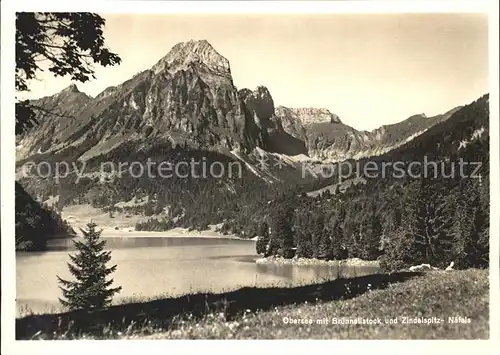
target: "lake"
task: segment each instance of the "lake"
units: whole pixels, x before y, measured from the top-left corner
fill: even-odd
[[[361,276],[377,272],[376,267],[343,267],[323,265],[293,265],[259,264],[254,262],[259,257],[255,252],[255,242],[248,240],[196,237],[127,237],[102,238],[107,241],[107,249],[112,250],[112,263],[118,265],[114,275],[115,285],[122,286],[122,291],[114,299],[115,303],[125,298],[140,297],[176,296],[188,293],[204,291],[219,292],[229,291],[246,286],[291,286],[337,278],[339,273],[345,277]],[[68,279],[70,275],[66,264],[69,260],[68,254],[74,251],[71,240],[55,240],[46,252],[16,253],[17,307],[18,315],[24,313],[27,308],[36,313],[60,311],[58,298],[61,294],[58,285],[56,275]]]

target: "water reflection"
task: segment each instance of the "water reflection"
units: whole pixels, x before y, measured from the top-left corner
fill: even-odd
[[[126,236],[122,237],[103,237],[101,239],[106,241],[106,248],[113,250],[118,249],[141,248],[149,247],[153,248],[158,247],[179,247],[198,246],[202,245],[207,246],[221,246],[244,243],[253,244],[253,242],[248,240],[239,240],[235,239],[194,237],[133,237]],[[72,239],[57,239],[50,241],[48,247],[48,251],[71,251],[75,249]],[[79,236],[77,240],[81,239]]]
[[[374,267],[356,267],[340,265],[302,265],[286,264],[282,265],[269,263],[271,264],[256,264],[256,271],[260,274],[272,274],[283,278],[305,282],[310,282],[326,280],[331,280],[339,278],[345,278],[356,277],[376,273],[378,272],[378,268]]]
[[[334,278],[359,276],[377,272],[376,268],[345,267],[318,265],[296,265],[256,264],[255,243],[251,241],[225,239],[182,237],[105,237],[107,248],[112,250],[112,262],[118,266],[114,276],[115,284],[122,286],[122,291],[115,300],[133,297],[143,299],[162,296],[169,297],[198,292],[224,292],[247,286],[262,287],[301,285]],[[67,268],[68,253],[74,250],[71,240],[58,240],[50,245],[50,251],[42,253],[16,253],[16,275],[18,314],[23,306],[38,312],[53,312],[59,309],[58,299],[60,295],[56,275],[66,278],[71,277]]]

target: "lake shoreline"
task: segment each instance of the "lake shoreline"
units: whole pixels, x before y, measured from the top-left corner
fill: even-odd
[[[191,230],[188,228],[184,228],[178,227],[162,231],[157,231],[137,230],[133,227],[120,228],[118,229],[108,226],[98,226],[97,228],[102,231],[101,237],[106,238],[184,238],[196,238],[219,239],[239,240],[248,241],[256,241],[256,238],[243,238],[233,234],[223,234],[217,230],[218,225],[210,225],[208,230]],[[72,227],[77,231],[76,235],[67,236],[67,238],[81,237],[82,235],[80,228],[85,230],[85,226],[77,226],[73,225]]]
[[[253,239],[239,237],[233,234],[229,234],[225,235],[217,231],[213,227],[202,231],[194,230],[190,230],[187,228],[175,228],[163,231],[138,231],[132,228],[127,228],[119,230],[103,227],[101,236],[108,238],[114,237],[151,238],[160,238],[164,237],[173,238],[187,238],[191,237],[202,238],[220,239],[243,240],[251,241]]]
[[[88,315],[75,312],[33,315],[15,319],[17,340],[30,339],[230,339],[417,339],[487,339],[489,335],[489,270],[468,269],[449,273],[395,273],[371,275],[349,279],[341,279],[318,284],[291,288],[285,303],[281,302],[282,289],[270,288],[265,289],[245,288],[220,294],[209,294],[187,295],[179,298],[124,304],[112,307],[94,319]],[[358,324],[355,334],[349,326],[326,326],[316,320],[324,320],[325,316],[330,319],[382,319],[382,324],[375,327],[371,324]],[[440,310],[431,318],[418,316],[423,308]],[[178,319],[174,304],[181,309],[190,309],[194,313]],[[409,327],[403,318],[416,319],[415,323]],[[285,318],[289,320],[307,320],[296,324],[284,322]],[[227,309],[220,300],[230,300],[231,308]],[[274,325],[274,331],[269,333],[266,327],[269,323]],[[434,318],[443,318],[443,322],[433,322]],[[397,323],[386,323],[391,319],[397,319]],[[264,293],[269,297],[253,297]],[[458,293],[463,296],[459,299],[454,296]],[[165,313],[158,313],[159,306]],[[71,329],[68,324],[75,322]],[[110,329],[107,324],[114,324]],[[234,315],[228,318],[228,313]]]
[[[138,223],[145,222],[151,218],[158,217],[154,215],[149,217],[142,215],[129,214],[122,212],[111,215],[99,208],[93,207],[88,204],[66,206],[61,213],[61,217],[71,226],[78,236],[82,235],[81,229],[85,230],[89,222],[91,221],[97,224],[97,229],[102,231],[102,237],[143,237],[147,238],[162,237],[186,237],[209,238],[243,240],[252,240],[249,238],[242,238],[235,234],[229,234],[225,235],[219,231],[223,223],[209,225],[207,229],[202,231],[194,230],[179,227],[163,231],[138,231],[135,227]]]
[[[348,266],[371,267],[379,267],[381,263],[377,260],[365,260],[357,258],[352,258],[340,260],[324,260],[313,258],[295,258],[288,259],[280,257],[271,256],[267,257],[260,258],[255,261],[258,264],[266,264],[289,265],[314,265],[337,266]]]

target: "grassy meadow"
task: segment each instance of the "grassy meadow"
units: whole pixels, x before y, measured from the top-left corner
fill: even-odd
[[[371,275],[349,279],[340,279],[317,284],[294,287],[244,288],[234,291],[217,294],[205,293],[186,295],[181,297],[141,301],[113,306],[108,309],[91,314],[78,312],[26,316],[16,320],[16,338],[21,339],[485,339],[489,337],[489,289],[488,270],[469,269],[461,271],[404,272]],[[381,319],[381,324],[332,324],[332,318],[344,318]],[[402,324],[405,317],[413,319],[420,317],[428,319],[434,317],[434,322],[429,324]],[[449,323],[449,317],[453,318],[459,323]],[[438,318],[444,320],[436,324]]]

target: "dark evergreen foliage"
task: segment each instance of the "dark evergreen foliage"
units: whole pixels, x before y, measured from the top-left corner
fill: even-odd
[[[272,212],[271,223],[271,237],[272,245],[276,245],[278,255],[287,258],[292,258],[295,252],[292,227],[294,211],[289,199],[282,197],[275,203],[275,208]]]
[[[53,238],[66,236],[75,232],[72,229],[60,216],[54,209],[39,203],[32,198],[17,181],[15,184],[15,236],[16,240],[15,244],[16,250],[25,251],[37,251],[45,249],[48,241]]]
[[[116,264],[108,268],[107,264],[111,259],[111,252],[104,250],[106,242],[100,239],[101,231],[96,230],[97,225],[91,222],[87,226],[88,230],[82,230],[83,236],[83,241],[73,240],[74,245],[79,252],[75,255],[69,255],[71,263],[68,263],[68,267],[75,280],[71,281],[65,280],[57,276],[63,296],[63,298],[59,298],[61,304],[65,307],[71,310],[81,309],[86,310],[102,309],[110,305],[113,297],[116,293],[120,292],[121,287],[111,287],[114,279],[107,279],[116,269]]]
[[[457,201],[452,231],[454,236],[453,241],[453,254],[455,257],[455,262],[460,268],[477,267],[477,266],[484,267],[488,265],[489,251],[489,237],[488,230],[489,220],[487,211],[485,211],[481,200],[480,186],[479,182],[467,180],[462,183],[459,187],[462,198]]]
[[[267,223],[263,222],[260,227],[256,244],[256,252],[259,254],[266,254],[267,252],[268,245],[270,240],[269,235],[269,227]]]

